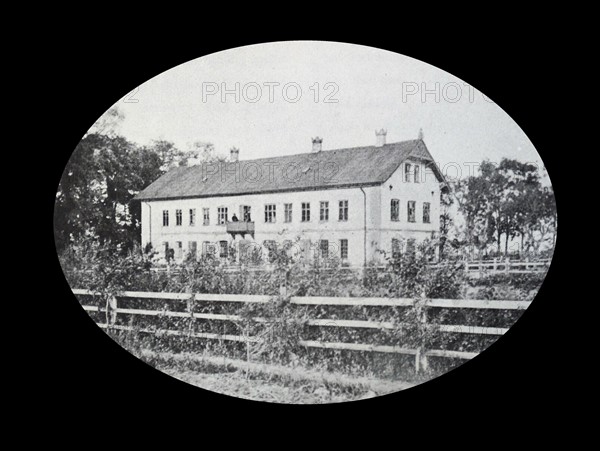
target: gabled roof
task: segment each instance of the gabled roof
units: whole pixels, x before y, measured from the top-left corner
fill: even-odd
[[[433,171],[440,182],[445,181],[422,139],[387,144],[381,147],[371,146],[332,150],[235,162],[226,162],[174,168],[163,175],[136,196],[135,200],[153,200],[209,197],[278,192],[302,191],[378,185],[384,183],[408,157],[423,160]]]

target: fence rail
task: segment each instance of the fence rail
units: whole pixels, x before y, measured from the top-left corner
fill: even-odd
[[[134,331],[133,327],[115,324],[118,315],[132,315],[200,319],[212,321],[241,321],[241,317],[237,315],[212,313],[201,313],[190,311],[155,310],[119,307],[119,299],[147,299],[169,301],[243,303],[265,303],[271,300],[272,296],[227,294],[203,294],[125,291],[105,299],[104,306],[82,304],[83,309],[88,312],[105,313],[105,323],[96,323],[101,327],[108,329]],[[300,340],[300,345],[312,348],[389,353],[411,355],[415,357],[415,368],[417,372],[428,366],[427,357],[470,359],[476,356],[479,352],[472,352],[438,349],[429,350],[421,349],[411,349],[398,346],[307,340]],[[413,306],[418,302],[413,299],[403,298],[290,297],[290,303],[298,305],[403,307]],[[514,310],[524,310],[530,305],[530,301],[429,299],[423,302],[424,307],[452,309]],[[363,320],[311,318],[307,320],[307,325],[332,328],[353,328],[383,330],[395,329],[392,322]],[[208,333],[196,333],[165,329],[159,331],[150,329],[141,329],[137,332],[154,334],[158,333],[168,335],[241,342],[256,342],[256,338],[240,335]],[[466,334],[499,336],[504,334],[509,328],[466,325],[436,324],[440,332],[456,334]],[[74,294],[82,297],[100,295],[90,290],[80,289],[73,289]],[[267,321],[261,318],[254,318],[256,322]]]
[[[526,260],[496,259],[469,261],[465,260],[461,261],[443,261],[429,264],[429,268],[440,268],[452,265],[462,265],[467,276],[474,277],[478,277],[483,275],[500,274],[525,274],[540,273],[546,271],[550,265],[551,259],[544,259],[532,261]],[[271,271],[275,269],[274,264],[249,265],[251,264],[223,264],[218,270],[230,273],[235,273],[241,271],[242,269],[251,273],[258,273]],[[354,266],[346,265],[329,267],[325,265],[320,267],[320,271],[326,272],[331,271],[341,271],[356,272],[364,270],[365,266]],[[160,273],[179,274],[182,270],[176,265],[157,265],[149,267],[149,271]],[[384,272],[391,271],[390,267],[385,265],[374,265],[365,267],[368,269],[375,269]],[[85,273],[89,273],[93,271],[92,269],[82,269],[73,272]],[[303,266],[309,267],[310,263]]]

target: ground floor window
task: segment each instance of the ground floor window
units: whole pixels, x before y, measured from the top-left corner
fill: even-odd
[[[329,252],[329,241],[327,240],[320,240],[320,254],[322,258],[328,258]]]
[[[397,259],[401,257],[401,244],[400,240],[396,238],[392,238],[392,257],[393,259]]]
[[[226,258],[228,254],[227,252],[228,250],[228,242],[226,241],[220,241],[219,243],[219,247],[220,251],[219,256],[222,258]]]
[[[183,244],[181,241],[177,241],[176,243],[175,252],[175,258],[180,259],[182,258],[183,252]]]
[[[216,253],[216,249],[214,244],[208,241],[204,241],[202,244],[202,254],[205,256],[214,256]]]
[[[189,241],[188,244],[188,253],[191,257],[195,259],[197,254],[197,245],[196,241]]]
[[[348,240],[346,239],[341,239],[340,242],[340,258],[343,260],[348,258]]]

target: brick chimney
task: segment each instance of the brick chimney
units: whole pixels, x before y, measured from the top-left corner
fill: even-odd
[[[235,147],[232,147],[230,150],[230,161],[233,162],[237,162],[239,159],[239,149]]]
[[[314,137],[316,138],[312,138],[312,151],[315,152],[320,152],[322,149],[322,143],[323,139],[319,137]]]
[[[378,131],[377,130],[375,131],[376,137],[376,147],[381,147],[385,145],[386,143],[386,139],[387,131],[384,129],[382,129]]]

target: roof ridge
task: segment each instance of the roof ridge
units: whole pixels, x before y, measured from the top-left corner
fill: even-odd
[[[296,157],[304,155],[317,155],[322,154],[328,152],[341,151],[361,149],[381,149],[390,146],[418,141],[422,141],[418,139],[410,140],[399,141],[391,143],[387,143],[382,146],[370,145],[366,146],[362,146],[348,147],[332,149],[324,149],[318,152],[306,152],[286,155],[282,155],[271,157],[262,157],[260,158],[239,160],[239,162],[266,160],[278,158],[291,157]],[[225,163],[229,163],[227,160]]]

